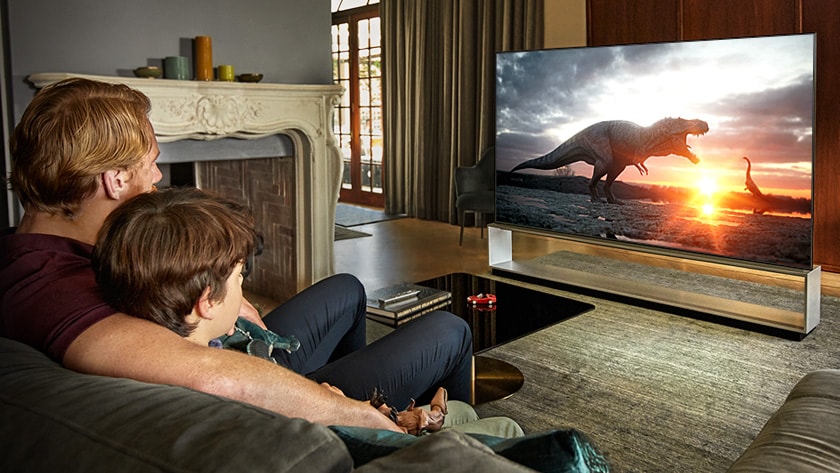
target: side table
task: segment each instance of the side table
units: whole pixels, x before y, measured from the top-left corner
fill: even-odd
[[[445,308],[468,322],[473,334],[474,351],[473,376],[474,383],[472,404],[475,405],[508,397],[520,389],[524,382],[524,375],[512,364],[481,354],[490,349],[594,309],[594,305],[481,276],[464,273],[453,273],[416,283],[420,285],[450,291],[452,295],[452,305]],[[497,295],[497,303],[493,306],[474,306],[467,303],[467,297],[480,293]]]

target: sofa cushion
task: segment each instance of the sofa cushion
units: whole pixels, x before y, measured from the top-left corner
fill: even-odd
[[[521,437],[508,439],[479,434],[458,432],[461,436],[470,439],[470,443],[475,441],[497,455],[538,471],[552,471],[574,473],[583,473],[608,471],[608,465],[604,458],[582,433],[573,429],[559,429]],[[387,431],[344,426],[331,426],[347,445],[357,467],[364,465],[379,458],[393,454],[409,447],[417,454],[415,461],[426,456],[431,458],[430,453],[419,453],[429,449],[433,450],[443,448],[435,443],[434,439],[442,440],[451,436],[441,434],[454,432],[448,430],[419,437]],[[418,442],[425,446],[417,446]]]
[[[796,384],[784,403],[771,417],[748,448],[730,468],[729,472],[795,472],[800,473],[840,471],[840,386],[840,370],[819,370],[807,374]]]
[[[0,471],[82,471],[86,472],[207,471],[247,471],[251,472],[320,471],[340,472],[352,470],[352,459],[340,439],[325,427],[299,419],[291,419],[256,407],[184,388],[143,383],[131,380],[79,374],[61,367],[36,350],[11,340],[0,338],[0,441],[4,453],[0,457]]]
[[[383,473],[387,472],[414,473],[443,472],[452,473],[498,473],[503,472],[522,473],[535,471],[494,454],[492,450],[466,434],[449,430],[418,438],[409,445],[387,456],[378,458],[360,467],[357,473]]]

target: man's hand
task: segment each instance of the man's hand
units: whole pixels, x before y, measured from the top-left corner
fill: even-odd
[[[243,297],[242,302],[240,307],[239,316],[254,323],[263,329],[268,330],[261,317],[257,309],[248,301]]]

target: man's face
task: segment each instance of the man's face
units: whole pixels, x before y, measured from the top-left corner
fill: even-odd
[[[162,174],[159,169],[156,162],[160,153],[156,138],[153,139],[152,146],[148,153],[144,156],[140,164],[132,170],[133,172],[131,180],[129,181],[132,191],[128,197],[132,197],[141,193],[149,192],[154,189],[154,184],[158,182],[162,179]]]

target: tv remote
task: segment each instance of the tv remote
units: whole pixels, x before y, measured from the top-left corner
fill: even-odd
[[[386,298],[379,298],[380,304],[385,305],[396,303],[416,297],[420,292],[420,290],[410,290],[398,293]]]

